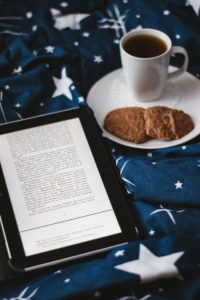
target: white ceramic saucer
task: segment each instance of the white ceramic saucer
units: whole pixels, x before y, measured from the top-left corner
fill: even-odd
[[[200,81],[193,75],[187,72],[172,81],[167,82],[163,95],[158,100],[149,102],[138,102],[132,98],[126,85],[122,69],[118,69],[103,77],[93,85],[88,94],[87,98],[87,102],[90,108],[93,110],[98,123],[103,130],[103,135],[113,141],[126,146],[143,149],[152,149],[169,147],[185,143],[200,134]],[[156,105],[179,109],[190,115],[193,120],[195,127],[191,132],[180,139],[172,141],[164,141],[153,139],[141,144],[137,144],[123,140],[109,133],[103,129],[103,125],[104,119],[107,113],[114,109],[123,107],[138,106],[146,108]],[[170,66],[170,72],[177,68]]]

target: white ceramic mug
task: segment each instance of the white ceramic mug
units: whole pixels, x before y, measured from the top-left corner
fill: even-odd
[[[162,95],[167,79],[171,79],[176,77],[182,74],[187,69],[188,65],[188,55],[186,51],[183,47],[179,46],[173,46],[170,38],[163,32],[158,30],[152,29],[137,29],[131,31],[122,37],[120,44],[120,52],[122,65],[126,82],[130,90],[134,100],[144,102],[156,100]],[[164,42],[165,46],[164,51],[157,55],[152,56],[148,57],[141,57],[138,55],[136,56],[127,52],[127,49],[125,50],[127,43],[132,37],[132,41],[134,41],[133,37],[137,37],[142,35],[145,36],[152,36],[156,38],[160,39]],[[178,53],[182,54],[184,57],[184,61],[181,67],[177,70],[169,74],[168,71],[170,60],[170,55]],[[148,45],[145,45],[146,49],[148,49]]]

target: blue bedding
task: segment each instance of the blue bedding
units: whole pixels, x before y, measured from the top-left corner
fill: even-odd
[[[200,79],[200,2],[196,0],[85,0],[45,0],[41,1],[27,0],[0,0],[0,122],[3,123],[38,115],[84,105],[87,94],[92,85],[104,75],[121,66],[119,55],[119,41],[123,34],[134,28],[149,27],[162,30],[170,36],[174,45],[185,46],[189,55],[189,72]],[[170,148],[147,151],[128,148],[106,141],[106,145],[111,152],[128,193],[137,223],[139,241],[115,248],[101,257],[48,272],[36,276],[6,283],[0,287],[0,299],[43,299],[101,299],[105,300],[152,299],[200,299],[200,150],[199,137],[186,144]],[[177,67],[180,63],[179,57],[174,57],[172,63]]]

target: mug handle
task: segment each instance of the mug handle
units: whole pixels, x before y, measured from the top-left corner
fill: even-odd
[[[176,77],[180,75],[186,71],[188,67],[189,60],[187,52],[183,47],[179,46],[172,46],[171,53],[171,54],[175,54],[178,53],[184,55],[184,61],[182,66],[177,70],[173,72],[169,73],[168,74],[167,79],[171,79]]]

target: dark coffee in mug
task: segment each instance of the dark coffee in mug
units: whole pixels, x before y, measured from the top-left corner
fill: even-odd
[[[133,56],[144,58],[148,58],[158,56],[165,52],[167,50],[167,46],[166,43],[162,39],[158,37],[153,35],[141,34],[142,35],[138,35],[132,36],[125,41],[123,45],[124,50],[129,54]]]

